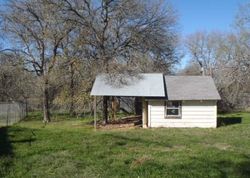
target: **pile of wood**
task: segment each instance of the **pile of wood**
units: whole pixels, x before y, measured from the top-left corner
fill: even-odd
[[[101,122],[98,123],[98,128],[110,129],[117,128],[124,128],[137,127],[141,127],[142,123],[142,119],[141,115],[132,115],[134,116],[123,117],[119,119],[114,120],[110,120],[108,124],[105,125]]]

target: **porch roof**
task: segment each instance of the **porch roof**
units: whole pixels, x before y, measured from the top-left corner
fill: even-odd
[[[92,89],[91,94],[91,95],[98,96],[116,96],[147,97],[165,97],[164,81],[163,74],[159,73],[143,73],[145,74],[140,74],[136,77],[130,77],[123,75],[119,75],[119,79],[120,77],[124,82],[117,85],[116,85],[111,81],[109,80],[107,75],[103,74],[97,76]]]

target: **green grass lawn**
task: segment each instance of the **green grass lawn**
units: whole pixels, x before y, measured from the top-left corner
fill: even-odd
[[[0,128],[0,177],[85,177],[89,178],[94,177],[250,177],[250,113],[238,113],[223,115],[219,118],[227,123],[216,129],[172,129],[165,128],[155,129],[145,129],[137,128],[133,129],[109,130],[99,130],[95,132],[90,124],[90,118],[81,119],[71,118],[66,115],[57,115],[53,117],[53,122],[45,126],[41,121],[41,115],[38,113],[33,113],[25,120],[13,126]]]

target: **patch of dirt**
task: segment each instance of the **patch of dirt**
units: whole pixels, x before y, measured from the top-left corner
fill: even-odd
[[[100,129],[108,129],[106,130],[113,129],[130,128],[141,127],[142,123],[142,121],[141,116],[128,116],[130,117],[125,117],[115,120],[110,120],[108,124],[104,125],[100,120],[97,124],[97,128]]]
[[[135,168],[141,165],[147,161],[152,160],[152,158],[148,156],[144,155],[146,156],[141,156],[143,157],[138,158],[133,161],[132,162],[130,166],[130,168]]]
[[[219,143],[211,144],[205,143],[207,144],[202,144],[207,147],[212,147],[216,148],[220,150],[227,150],[231,148],[231,145],[224,143]]]
[[[218,143],[214,144],[214,146],[215,147],[221,150],[227,150],[231,148],[231,146],[227,144],[223,143]]]

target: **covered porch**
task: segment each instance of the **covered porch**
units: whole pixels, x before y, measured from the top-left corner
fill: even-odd
[[[134,100],[139,100],[139,101],[136,105],[136,101],[135,101],[136,107],[139,109],[139,113],[138,111],[128,112],[125,113],[123,108],[120,108],[120,104],[113,112],[113,106],[117,106],[112,100],[110,101],[111,105],[111,107],[108,111],[108,122],[105,124],[103,124],[103,116],[101,119],[100,114],[98,118],[97,100],[100,99],[100,100],[104,97],[108,97],[106,96],[94,96],[94,107],[93,105],[94,111],[94,127],[97,128],[108,128],[106,129],[113,128],[121,128],[136,127],[140,127],[147,128],[148,126],[148,103],[145,99],[145,97],[138,97]],[[109,98],[115,98],[118,96],[113,96],[107,98],[111,99]]]
[[[98,118],[97,113],[97,97],[102,97],[103,102],[106,102],[107,98],[128,97],[133,97],[141,101],[138,105],[138,107],[141,107],[141,112],[137,113],[136,117],[140,116],[143,129],[148,127],[148,104],[146,98],[150,97],[151,98],[165,97],[163,77],[163,74],[151,74],[139,74],[138,76],[134,77],[122,76],[126,82],[119,83],[115,83],[109,80],[108,75],[105,74],[97,76],[92,89],[91,94],[94,98],[94,127],[97,128],[97,122]],[[104,103],[103,109],[105,109],[107,103]],[[111,106],[115,105],[112,100]],[[108,115],[103,112],[103,115]]]

